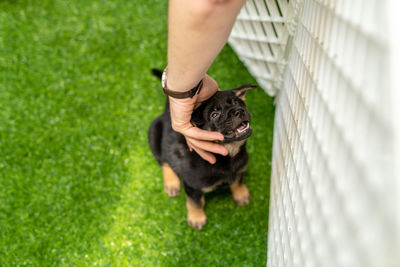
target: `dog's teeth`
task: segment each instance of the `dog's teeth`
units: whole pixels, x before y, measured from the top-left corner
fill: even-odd
[[[246,123],[242,123],[237,129],[235,129],[236,132],[241,133],[245,131],[249,128],[249,124],[248,123],[244,124]]]

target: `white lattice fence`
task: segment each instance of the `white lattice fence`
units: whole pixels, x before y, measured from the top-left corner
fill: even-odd
[[[287,266],[343,266],[378,267],[399,266],[399,253],[397,249],[395,193],[396,183],[394,148],[396,142],[394,105],[400,101],[393,100],[395,90],[390,81],[390,42],[387,18],[388,14],[387,1],[370,0],[366,1],[318,1],[314,0],[294,1],[269,1],[253,0],[246,3],[231,34],[230,43],[252,73],[269,94],[277,94],[272,167],[268,255],[268,267]]]
[[[276,92],[276,86],[284,65],[282,60],[284,57],[288,36],[288,29],[285,25],[285,21],[283,14],[293,14],[293,7],[289,4],[285,2],[279,6],[275,1],[268,1],[268,5],[263,1],[248,1],[239,15],[230,37],[229,43],[256,78],[260,85],[270,94],[274,95]]]

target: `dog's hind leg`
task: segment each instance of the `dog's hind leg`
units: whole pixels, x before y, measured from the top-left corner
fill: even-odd
[[[164,189],[168,196],[173,197],[177,196],[179,194],[180,190],[180,181],[177,175],[176,174],[167,163],[162,163],[162,168],[164,184]]]
[[[243,182],[243,176],[239,178],[235,180],[235,182],[230,185],[230,190],[231,190],[234,201],[237,205],[243,206],[247,205],[250,201],[250,193],[248,189],[244,183]]]

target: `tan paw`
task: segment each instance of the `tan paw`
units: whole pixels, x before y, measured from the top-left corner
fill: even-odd
[[[178,195],[180,191],[180,181],[178,177],[168,164],[164,163],[162,165],[163,178],[164,182],[164,190],[169,197],[174,197]]]
[[[195,216],[192,215],[192,216],[189,215],[187,220],[189,225],[194,228],[198,230],[201,230],[206,223],[207,222],[207,218],[204,212],[202,215],[198,214]]]
[[[237,205],[242,206],[246,206],[250,201],[250,193],[247,187],[243,184],[233,190],[232,192],[234,201]]]
[[[174,197],[178,196],[178,195],[180,192],[180,185],[179,183],[176,185],[177,184],[173,185],[166,185],[165,183],[164,188],[164,190],[169,197]]]

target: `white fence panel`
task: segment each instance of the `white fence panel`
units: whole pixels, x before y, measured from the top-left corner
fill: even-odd
[[[388,32],[388,1],[369,0],[337,1],[309,0],[299,1],[249,0],[241,12],[231,35],[230,43],[263,88],[271,95],[277,95],[272,166],[268,256],[268,267],[293,266],[304,266],[326,267],[330,266],[379,267],[400,266],[397,238],[396,212],[394,147],[399,138],[395,134],[395,104],[400,105],[400,100],[393,101],[395,89],[390,82],[390,40]]]

